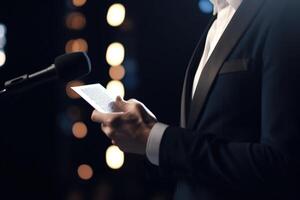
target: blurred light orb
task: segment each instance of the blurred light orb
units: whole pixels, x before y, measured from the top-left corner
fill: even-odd
[[[112,169],[119,169],[123,166],[124,162],[124,153],[119,149],[120,148],[114,145],[111,145],[106,151],[106,162],[108,166]]]
[[[0,24],[0,38],[2,38],[6,36],[6,33],[7,29],[5,25],[4,24]]]
[[[84,199],[83,196],[83,194],[79,191],[74,190],[70,192],[67,196],[66,200],[80,200]]]
[[[126,71],[125,73],[125,68],[121,65],[119,66],[114,66],[110,67],[109,72],[109,76],[110,74],[111,79],[116,80],[122,80],[124,78]]]
[[[124,98],[125,94],[125,89],[123,83],[117,80],[113,80],[108,83],[106,88],[110,94],[114,97],[120,96],[120,97]]]
[[[87,1],[88,0],[72,0],[73,5],[77,7],[81,7],[85,5]]]
[[[86,40],[81,38],[78,39],[70,40],[69,40],[66,45],[65,48],[66,53],[79,52],[87,52],[88,50],[88,44]]]
[[[81,86],[85,84],[81,81],[75,80],[76,81],[71,81],[67,83],[66,88],[66,93],[69,98],[74,99],[79,99],[80,97],[76,92],[71,89],[71,87]]]
[[[6,55],[4,51],[0,50],[0,67],[2,67],[6,62]]]
[[[6,37],[0,37],[0,49],[3,49],[5,46],[7,41]]]
[[[82,139],[86,137],[87,135],[88,130],[86,124],[82,122],[77,122],[73,124],[72,129],[73,135],[78,139]]]
[[[83,29],[86,25],[86,19],[84,15],[82,13],[78,12],[73,12],[69,14],[66,19],[66,24],[67,28],[75,30],[79,30]]]
[[[108,8],[107,16],[107,20],[108,24],[114,27],[120,26],[124,21],[126,15],[126,11],[125,7],[121,4],[120,3],[116,3],[116,4],[111,5],[109,9]]]
[[[212,3],[208,0],[199,0],[199,7],[200,11],[206,14],[209,14],[213,12],[213,7]]]
[[[77,170],[78,175],[81,179],[86,180],[87,180],[91,179],[93,175],[93,171],[92,167],[86,164],[83,164],[79,166]]]
[[[125,49],[123,45],[120,43],[117,42],[110,44],[107,50],[106,55],[106,59],[108,64],[112,66],[116,66],[121,65],[124,60],[125,54]]]

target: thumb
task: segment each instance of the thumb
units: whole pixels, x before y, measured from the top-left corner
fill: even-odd
[[[118,111],[125,111],[126,109],[126,101],[124,101],[122,97],[118,96],[116,98],[115,105],[115,109]]]

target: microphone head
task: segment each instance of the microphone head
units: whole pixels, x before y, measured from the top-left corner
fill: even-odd
[[[66,82],[76,79],[81,78],[89,74],[91,70],[91,65],[90,60],[86,52],[75,52],[73,53],[65,54],[60,56],[56,58],[54,63],[57,74],[59,78]]]

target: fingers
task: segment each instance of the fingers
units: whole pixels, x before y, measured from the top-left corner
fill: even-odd
[[[121,118],[124,113],[122,112],[106,113],[100,112],[96,110],[94,110],[91,116],[91,120],[95,122],[106,124],[112,124],[112,123],[120,118]]]
[[[112,127],[102,124],[101,123],[101,128],[104,134],[110,139],[111,139],[112,144],[117,145],[117,141],[118,139],[121,135],[121,133],[117,133]]]
[[[128,114],[123,112],[115,113],[105,113],[94,110],[92,114],[91,119],[95,122],[101,123],[101,128],[102,130],[108,138],[112,139],[116,136],[116,132],[123,129],[122,128],[125,121],[126,123],[128,119],[127,115]]]
[[[110,126],[104,125],[106,124],[101,124],[101,129],[108,138],[113,138],[115,134],[113,128]]]
[[[117,96],[115,103],[114,107],[115,105],[115,110],[118,111],[126,111],[127,105],[126,106],[127,102],[123,100],[120,96]]]
[[[135,99],[131,99],[127,101],[131,103],[134,105],[135,109],[137,109],[143,118],[144,119],[147,121],[150,120],[157,120],[156,116],[142,103],[139,101]]]
[[[130,112],[138,111],[142,106],[143,108],[142,103],[141,103],[135,99],[129,99],[128,101],[122,100],[124,99],[119,96],[117,96],[114,106],[117,111]]]
[[[116,110],[120,110],[124,112],[131,112],[138,111],[139,109],[140,106],[141,108],[141,103],[135,99],[131,99],[127,101],[123,100],[119,95],[116,99],[115,104],[115,108]]]

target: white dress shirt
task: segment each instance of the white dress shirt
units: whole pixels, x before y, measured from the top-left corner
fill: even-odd
[[[214,9],[214,15],[217,14],[217,18],[213,23],[207,35],[205,46],[200,63],[196,72],[193,83],[192,94],[193,98],[201,74],[204,67],[207,62],[220,39],[229,23],[242,2],[244,0],[209,0],[213,3]],[[147,142],[146,153],[147,158],[152,164],[159,165],[159,149],[162,137],[168,125],[157,122],[154,126],[151,131]]]

